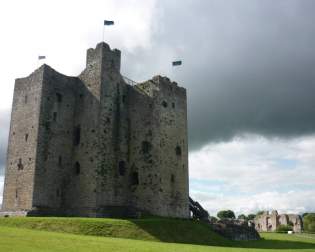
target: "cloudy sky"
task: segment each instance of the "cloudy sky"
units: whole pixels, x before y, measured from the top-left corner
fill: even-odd
[[[221,208],[247,213],[263,210],[277,209],[281,212],[301,213],[307,211],[315,211],[315,17],[315,1],[310,0],[145,0],[59,1],[12,0],[0,2],[0,29],[1,33],[0,56],[0,196],[2,191],[6,149],[14,82],[14,78],[26,76],[38,66],[37,55],[47,55],[46,63],[66,75],[77,75],[83,70],[85,63],[85,50],[94,46],[102,39],[103,19],[115,20],[115,26],[105,27],[105,39],[111,46],[122,50],[122,73],[136,81],[143,81],[157,74],[166,75],[186,88],[188,93],[190,165],[190,193],[193,198],[201,202],[213,216]],[[170,62],[177,59],[184,60],[181,67],[172,68]]]

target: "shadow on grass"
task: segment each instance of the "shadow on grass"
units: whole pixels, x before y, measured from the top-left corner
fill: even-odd
[[[207,224],[190,220],[179,220],[164,218],[159,219],[141,219],[129,220],[140,228],[145,231],[158,240],[162,242],[182,243],[187,244],[203,245],[227,247],[247,248],[268,249],[294,249],[298,250],[307,249],[315,249],[315,241],[295,241],[300,238],[293,236],[293,240],[291,236],[285,237],[283,236],[278,239],[271,238],[269,239],[263,238],[257,241],[230,241],[212,231],[211,227]]]

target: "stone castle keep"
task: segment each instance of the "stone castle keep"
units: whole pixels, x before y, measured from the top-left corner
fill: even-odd
[[[55,215],[78,216],[126,216],[139,212],[162,216],[189,218],[187,118],[186,90],[165,77],[157,76],[145,82],[129,85],[120,73],[120,50],[111,50],[106,43],[99,43],[95,49],[87,49],[86,69],[77,77],[69,77],[59,73],[47,65],[43,65],[29,76],[16,80],[14,93],[4,186],[3,211],[14,212],[23,212],[30,215]]]

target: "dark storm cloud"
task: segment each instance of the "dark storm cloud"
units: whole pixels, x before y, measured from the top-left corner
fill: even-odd
[[[149,50],[127,55],[127,72],[140,78],[149,70],[153,73],[158,69],[162,69],[164,73],[179,81],[188,90],[190,147],[194,149],[212,141],[226,141],[237,135],[245,133],[255,133],[270,137],[282,137],[286,138],[315,133],[315,1],[309,0],[263,0],[248,0],[236,1],[232,0],[200,1],[192,0],[190,1],[159,1],[155,25],[151,28],[155,30],[152,45]],[[183,67],[171,69],[161,65],[170,63],[169,55],[174,58],[183,60]]]
[[[9,128],[9,124],[10,116],[9,111],[0,111],[0,154],[0,176],[4,175],[4,170],[6,159],[6,153],[8,137]]]

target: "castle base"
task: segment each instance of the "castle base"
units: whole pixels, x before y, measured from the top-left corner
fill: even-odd
[[[0,217],[27,217],[25,216],[32,217],[84,217],[107,218],[140,218],[144,214],[148,214],[148,213],[132,207],[120,206],[105,206],[97,209],[93,208],[62,209],[42,208],[35,208],[31,210],[19,211],[0,211]]]
[[[0,211],[0,217],[23,217],[27,216],[28,212],[26,211]]]

